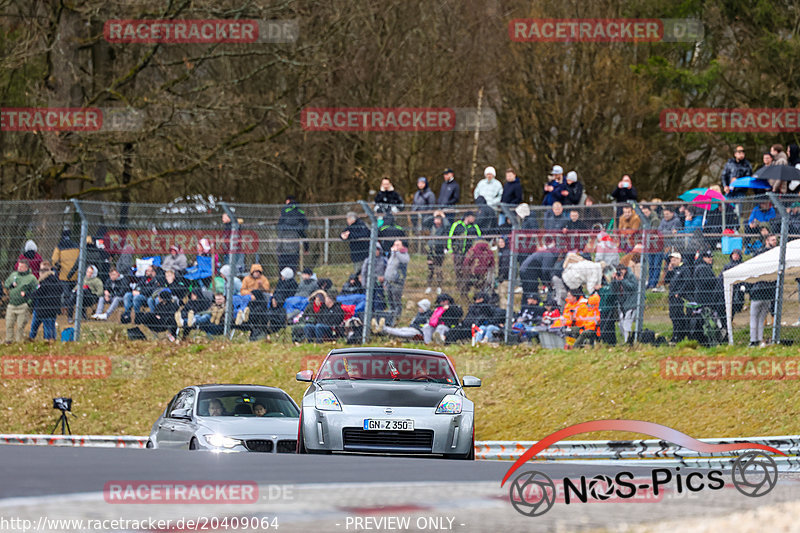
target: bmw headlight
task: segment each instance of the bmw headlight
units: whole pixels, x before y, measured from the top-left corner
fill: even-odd
[[[232,438],[217,434],[205,435],[206,441],[213,446],[217,447],[226,448],[232,448],[243,443],[241,440]]]
[[[458,395],[446,395],[441,401],[438,406],[435,413],[438,414],[460,414],[462,411],[462,397]]]
[[[335,395],[329,391],[320,391],[315,394],[315,405],[317,409],[329,411],[341,411],[341,406]]]

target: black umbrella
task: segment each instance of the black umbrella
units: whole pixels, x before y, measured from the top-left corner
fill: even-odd
[[[766,180],[776,180],[787,181],[800,180],[800,170],[793,166],[785,165],[769,165],[771,166],[763,167],[754,173],[753,177]]]

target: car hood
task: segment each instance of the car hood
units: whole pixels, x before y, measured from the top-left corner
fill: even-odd
[[[199,417],[198,424],[215,433],[231,437],[260,436],[269,436],[273,435],[284,436],[296,436],[298,430],[299,418],[267,418],[245,417]]]
[[[320,383],[318,385],[320,390],[332,391],[343,405],[361,405],[403,407],[437,407],[445,395],[455,393],[459,388],[454,385],[431,383],[364,381],[352,381],[343,380]]]

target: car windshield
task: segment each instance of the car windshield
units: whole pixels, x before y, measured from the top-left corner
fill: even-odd
[[[299,411],[291,400],[286,394],[276,391],[241,390],[205,391],[200,391],[197,415],[201,416],[222,417],[262,417],[295,418],[299,416]]]
[[[355,380],[359,379],[370,380],[409,381],[431,382],[456,385],[457,381],[448,359],[439,356],[405,353],[388,353],[359,354],[336,354],[328,357],[318,373],[317,380]]]

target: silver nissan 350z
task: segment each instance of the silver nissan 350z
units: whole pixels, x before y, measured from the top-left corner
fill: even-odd
[[[391,454],[432,454],[457,459],[474,459],[474,404],[464,395],[463,387],[480,387],[480,379],[466,375],[460,383],[452,362],[444,353],[422,350],[383,348],[349,348],[332,350],[323,361],[316,375],[309,369],[297,373],[297,381],[311,382],[302,399],[297,453],[351,452]]]

